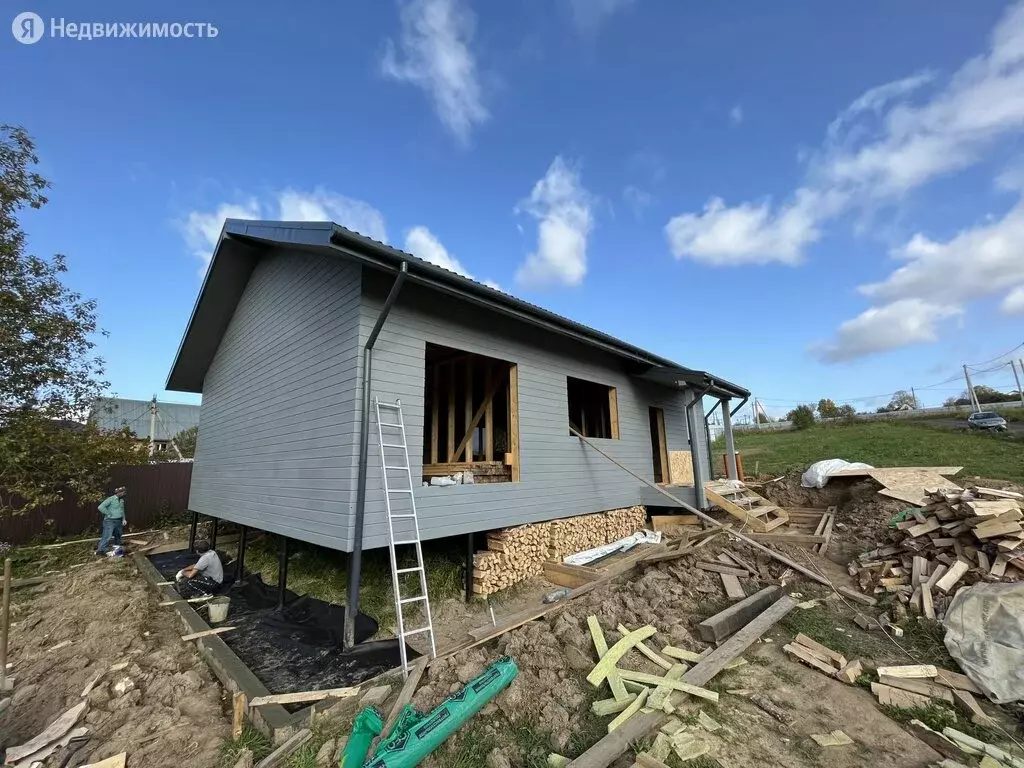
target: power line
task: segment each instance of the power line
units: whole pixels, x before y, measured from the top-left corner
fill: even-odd
[[[975,368],[979,366],[982,366],[1013,354],[1019,350],[1024,349],[1024,343],[1022,343],[1009,351],[985,361],[979,363],[967,364],[969,368]],[[1010,360],[1005,360],[999,365],[1007,365]]]

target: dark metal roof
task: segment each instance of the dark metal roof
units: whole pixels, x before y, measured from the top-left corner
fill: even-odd
[[[225,223],[189,323],[167,382],[168,390],[201,392],[205,374],[260,252],[267,248],[286,246],[306,251],[329,253],[354,260],[367,267],[394,273],[404,261],[408,264],[408,280],[604,350],[628,361],[636,374],[669,386],[710,387],[709,393],[730,397],[748,397],[748,390],[698,370],[690,369],[516,297],[329,222],[279,222],[228,219]]]

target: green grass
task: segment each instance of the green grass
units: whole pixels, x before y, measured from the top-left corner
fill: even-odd
[[[1024,443],[1006,435],[966,433],[909,423],[880,422],[866,422],[850,425],[816,426],[807,430],[778,432],[743,432],[735,434],[737,449],[742,453],[745,467],[751,472],[756,461],[760,472],[776,475],[795,469],[803,470],[812,463],[827,458],[843,458],[850,461],[862,461],[878,466],[963,466],[965,474],[1024,483]]]
[[[268,755],[272,749],[272,743],[269,737],[247,723],[244,728],[241,736],[238,740],[226,739],[221,743],[218,764],[222,768],[230,768],[235,765],[242,750],[248,748],[253,752],[254,762],[258,762]]]
[[[478,719],[473,719],[454,737],[449,739],[434,753],[435,761],[440,768],[481,768],[487,765],[486,760],[487,756],[497,745],[494,735],[485,730],[483,723]]]
[[[902,724],[908,723],[912,720],[917,719],[924,723],[930,728],[940,733],[946,727],[952,727],[959,731],[979,740],[993,744],[1001,743],[1006,738],[992,729],[974,724],[937,700],[933,700],[927,707],[903,708],[888,706],[881,706],[882,710],[892,719]]]
[[[297,593],[309,595],[332,603],[344,604],[346,597],[348,554],[305,543],[292,542],[288,570],[287,588]],[[364,552],[360,596],[360,610],[376,619],[385,633],[394,628],[396,621],[388,549],[382,548]],[[464,553],[463,547],[443,541],[427,542],[423,546],[429,593],[432,604],[461,595],[464,589],[461,570]],[[247,547],[245,564],[248,570],[260,573],[264,581],[271,584],[276,583],[278,574],[278,559],[276,538],[267,536]],[[400,590],[406,598],[419,594],[418,576],[406,574]],[[399,567],[406,567],[415,563],[411,559],[399,562]]]

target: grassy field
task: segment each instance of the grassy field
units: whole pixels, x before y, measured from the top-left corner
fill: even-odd
[[[973,434],[933,428],[924,423],[865,422],[846,426],[817,426],[801,431],[751,433],[736,433],[737,450],[741,452],[745,473],[753,474],[756,466],[760,473],[777,475],[793,469],[804,469],[813,462],[830,458],[841,458],[851,461],[861,461],[877,466],[964,466],[964,474],[1024,483],[1024,442],[1004,435]],[[716,454],[722,453],[723,444],[720,440],[713,449]]]

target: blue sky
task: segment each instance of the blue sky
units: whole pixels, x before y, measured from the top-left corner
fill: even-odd
[[[963,387],[954,378],[961,364],[997,358],[1024,340],[1024,7],[997,2],[703,3],[656,0],[535,0],[504,4],[448,0],[304,3],[302,14],[259,0],[238,7],[186,1],[152,4],[37,2],[23,9],[73,22],[210,22],[220,30],[216,39],[44,39],[27,46],[6,35],[0,49],[0,95],[5,121],[24,125],[37,141],[43,173],[54,183],[49,206],[22,218],[34,253],[68,255],[71,286],[99,302],[109,380],[119,396],[190,398],[161,390],[200,285],[204,260],[224,215],[333,219],[690,366],[706,369],[751,388],[773,413],[827,395],[841,402],[915,386],[922,401],[935,404]],[[1013,385],[1006,366],[979,376],[981,384]],[[859,409],[886,403],[883,398],[854,400]]]

